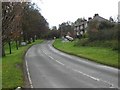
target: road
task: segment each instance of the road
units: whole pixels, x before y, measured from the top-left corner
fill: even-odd
[[[118,69],[95,63],[96,62],[94,62],[84,59],[74,56],[66,54],[57,50],[52,47],[52,42],[54,41],[46,41],[41,44],[38,44],[31,47],[27,52],[25,56],[26,65],[28,74],[28,76],[31,86],[31,88],[117,88],[118,86]]]

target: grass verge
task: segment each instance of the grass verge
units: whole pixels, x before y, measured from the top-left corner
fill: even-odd
[[[12,47],[12,54],[9,54],[8,46],[5,46],[6,56],[2,58],[2,88],[6,88],[13,89],[19,86],[22,87],[24,86],[24,76],[22,68],[23,70],[23,63],[24,59],[23,61],[24,54],[27,50],[28,48],[35,44],[41,43],[43,40],[37,40],[33,43],[29,44],[26,46],[19,47],[19,48],[17,51],[13,42]]]
[[[97,47],[83,46],[78,46],[80,47],[74,46],[75,41],[74,43],[74,41],[72,42],[61,42],[60,38],[59,40],[58,38],[53,44],[53,46],[57,49],[69,54],[77,56],[91,60],[96,62],[99,63],[103,64],[117,68],[120,68],[120,65],[118,65],[118,53],[117,51],[113,51],[113,50],[109,48]]]

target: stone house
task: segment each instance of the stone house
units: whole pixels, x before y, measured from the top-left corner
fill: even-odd
[[[83,21],[74,25],[74,30],[75,36],[77,36],[79,38],[83,36],[83,34],[87,32],[88,24],[93,21],[96,21],[101,22],[105,21],[109,22],[110,21],[100,16],[98,15],[100,14],[95,14],[92,19],[91,17],[88,18],[88,22],[87,20],[83,20]],[[100,23],[99,22],[99,24],[100,24]]]

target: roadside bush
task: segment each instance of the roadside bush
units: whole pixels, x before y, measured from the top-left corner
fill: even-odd
[[[119,47],[118,41],[113,41],[112,44],[112,49],[115,50],[120,50]]]
[[[88,33],[84,33],[81,38],[88,38]]]
[[[100,30],[105,29],[109,29],[114,27],[116,25],[112,23],[107,21],[102,21],[101,23],[100,21],[99,28]]]
[[[107,29],[99,30],[95,32],[91,31],[88,32],[89,38],[90,41],[103,40],[112,40],[116,39],[117,41],[118,37],[118,30],[114,28],[110,29]]]
[[[90,41],[103,40],[109,40],[118,39],[118,27],[117,29],[118,25],[117,24],[108,22],[107,21],[105,22],[101,22],[94,21],[90,22],[90,23],[88,27],[90,27],[88,29],[88,33],[89,39]]]
[[[96,40],[96,41],[91,41],[89,39],[80,39],[80,40],[78,40],[75,42],[74,46],[91,46],[91,47],[106,47],[106,48],[111,48],[112,50],[120,50],[120,48],[119,49],[120,45],[118,44],[118,40]],[[119,47],[118,46],[119,46]]]
[[[74,45],[75,46],[84,46],[88,45],[89,41],[88,42],[88,38],[84,38],[86,39],[81,39],[76,41]]]

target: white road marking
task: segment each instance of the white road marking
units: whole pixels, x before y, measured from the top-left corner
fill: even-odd
[[[32,88],[33,88],[32,80],[31,79],[29,71],[28,66],[27,60],[25,60],[26,64],[26,68],[29,81],[31,89]]]
[[[47,55],[47,53],[42,50],[43,53]]]
[[[102,80],[102,79],[97,78],[87,74],[75,69],[71,69],[74,71],[82,74],[83,75],[88,77],[92,79],[97,81],[101,81],[109,85],[111,86],[108,88],[115,88],[115,86],[111,83],[107,81]],[[116,87],[117,89],[117,86]]]
[[[62,65],[64,65],[64,64],[57,60],[55,61]]]
[[[55,59],[51,56],[48,56],[52,59]]]
[[[83,75],[88,77],[94,80],[99,81],[101,80],[99,79],[87,74],[75,69],[71,69],[74,71],[82,74]]]
[[[92,79],[99,82],[100,81],[101,81],[109,85],[111,86],[108,88],[115,88],[113,84],[107,81],[105,81],[103,80],[92,76],[80,71],[72,68],[68,66],[65,67],[71,69],[74,71],[79,73]],[[46,54],[42,49],[43,53],[45,53],[45,56],[46,55],[50,58],[58,63],[62,65],[66,65],[61,62],[53,58],[52,56],[48,55],[47,54],[47,52]],[[117,87],[116,86],[116,88],[117,88]]]
[[[63,63],[55,59],[51,56],[50,55],[46,55],[48,54],[46,53],[42,50],[43,53],[53,60],[62,65],[65,65]]]

